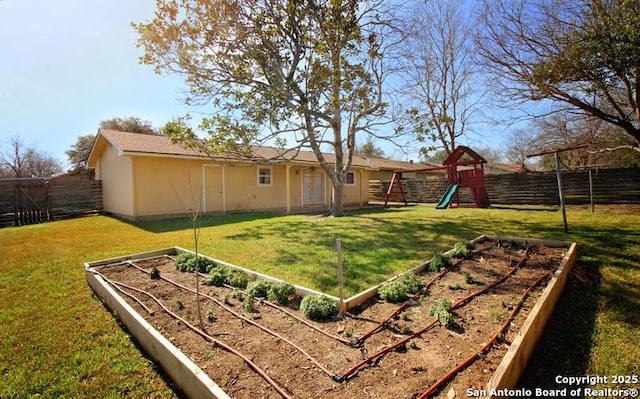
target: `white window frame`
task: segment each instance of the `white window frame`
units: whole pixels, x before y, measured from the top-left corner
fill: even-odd
[[[271,166],[258,166],[257,169],[257,185],[263,187],[268,187],[273,186],[273,167]],[[269,170],[268,175],[269,182],[267,183],[263,183],[261,179],[262,177],[266,177],[267,175],[263,175],[260,173],[264,170]]]
[[[353,172],[347,172],[347,174],[345,176],[345,181],[344,185],[347,186],[355,186],[356,184],[356,173],[352,171]],[[353,181],[352,183],[348,183],[348,176],[350,173],[353,177]]]

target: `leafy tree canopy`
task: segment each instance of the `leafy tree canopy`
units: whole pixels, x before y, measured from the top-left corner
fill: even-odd
[[[142,120],[136,117],[129,117],[121,118],[117,117],[101,121],[99,126],[100,128],[123,131],[128,132],[135,133],[154,134],[158,134],[158,130],[152,126],[151,122]]]
[[[333,214],[342,214],[342,190],[347,172],[351,166],[357,135],[371,132],[382,119],[387,107],[382,91],[385,77],[385,57],[390,48],[387,44],[394,31],[384,2],[365,2],[354,0],[260,0],[245,2],[226,0],[158,0],[155,20],[134,25],[140,35],[138,42],[145,52],[141,62],[154,66],[157,72],[177,73],[184,76],[190,91],[186,103],[210,104],[214,109],[214,116],[203,119],[197,128],[206,136],[199,140],[194,129],[187,128],[183,119],[166,129],[173,139],[209,152],[233,152],[250,157],[250,145],[265,143],[275,144],[283,149],[311,148],[333,185]],[[335,164],[330,165],[321,152],[327,149],[335,155]]]
[[[385,158],[385,152],[373,142],[370,136],[368,136],[366,141],[361,145],[356,147],[356,155],[369,158],[371,157],[378,158]]]
[[[85,135],[78,137],[76,143],[73,144],[69,150],[65,151],[72,169],[75,170],[80,170],[86,168],[88,158],[93,145],[95,139],[95,135]]]

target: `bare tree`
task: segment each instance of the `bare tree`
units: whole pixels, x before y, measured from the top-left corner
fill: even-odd
[[[545,112],[570,111],[599,119],[621,129],[634,141],[628,148],[640,151],[640,45],[640,36],[636,33],[640,22],[640,2],[625,0],[486,0],[476,44],[484,64],[495,77],[493,87],[512,105],[532,102],[548,103]]]
[[[60,163],[53,157],[39,151],[34,147],[27,146],[17,135],[10,139],[9,143],[0,153],[0,175],[10,178],[51,177],[51,176],[62,173],[63,169]]]
[[[537,135],[530,129],[517,129],[510,133],[504,146],[504,153],[507,160],[512,163],[525,166],[528,160],[527,155],[536,152],[537,143],[536,145]]]
[[[412,11],[412,29],[407,42],[404,58],[406,63],[407,85],[405,91],[413,101],[413,107],[408,111],[409,124],[420,142],[432,142],[432,145],[423,148],[422,152],[427,152],[442,148],[448,155],[456,148],[458,138],[465,135],[474,114],[478,109],[478,102],[482,95],[477,82],[471,31],[471,18],[457,0],[417,1]]]

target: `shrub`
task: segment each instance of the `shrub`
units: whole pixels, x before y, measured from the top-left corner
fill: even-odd
[[[248,284],[249,280],[248,276],[244,273],[242,271],[222,266],[215,266],[210,270],[207,278],[202,283],[206,285],[221,286],[227,284],[233,287],[240,288],[246,288]]]
[[[390,282],[384,284],[379,288],[378,293],[381,298],[393,303],[398,303],[406,301],[408,298],[406,287],[399,279],[397,279]]]
[[[459,242],[454,245],[451,255],[454,258],[463,258],[468,255],[474,250],[475,250],[475,245],[469,242]]]
[[[434,272],[441,272],[451,266],[450,258],[445,255],[441,253],[437,253],[431,260],[429,264],[428,270]]]
[[[227,277],[227,284],[231,285],[231,286],[244,289],[246,288],[249,282],[249,277],[243,272],[239,270],[233,269],[228,269],[229,271]]]
[[[281,304],[285,305],[289,302],[289,298],[294,295],[295,295],[296,291],[292,284],[286,283],[276,283],[271,286],[267,293],[267,299],[271,301],[276,301]]]
[[[248,285],[247,289],[247,293],[257,298],[267,298],[268,293],[271,288],[273,284],[271,281],[265,280],[256,280]]]
[[[422,289],[424,285],[422,281],[419,276],[413,273],[409,272],[404,274],[399,278],[403,284],[407,287],[407,292],[412,294],[416,294]]]
[[[254,312],[254,296],[250,294],[248,294],[245,298],[243,302],[243,308],[247,313],[251,313]]]
[[[182,272],[192,272],[197,271],[201,273],[207,273],[215,266],[215,262],[208,258],[200,256],[198,256],[198,264],[196,268],[196,258],[195,254],[187,253],[182,253],[176,257],[176,269]]]
[[[338,306],[335,301],[325,296],[319,295],[310,295],[304,297],[301,302],[300,311],[308,318],[314,320],[327,320],[336,316],[339,311]]]
[[[209,273],[207,278],[202,281],[203,285],[216,286],[222,286],[226,281],[227,277],[222,268],[213,268]]]
[[[393,303],[398,303],[406,301],[409,298],[407,293],[414,294],[420,291],[424,285],[420,277],[410,272],[404,274],[392,281],[384,284],[379,288],[378,293],[380,297]]]

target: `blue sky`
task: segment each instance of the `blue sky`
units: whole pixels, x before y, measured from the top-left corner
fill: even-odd
[[[136,47],[137,34],[130,23],[152,20],[155,8],[155,0],[0,0],[0,149],[17,135],[26,144],[66,162],[65,152],[75,143],[78,136],[96,133],[100,121],[116,117],[138,117],[160,127],[174,118],[190,112],[197,118],[197,113],[180,102],[181,92],[185,87],[179,77],[171,75],[156,75],[152,67],[138,63],[143,50]],[[487,126],[479,129],[481,136],[473,136],[467,144],[473,146],[500,145],[501,129]],[[387,155],[394,155],[394,151],[386,149]]]
[[[156,75],[151,66],[139,64],[138,58],[143,52],[136,47],[137,34],[130,23],[152,20],[156,1],[146,0],[0,0],[0,147],[18,135],[23,142],[66,162],[64,151],[69,149],[79,135],[95,134],[100,121],[115,117],[136,116],[159,127],[175,117],[189,112],[178,100],[184,87],[179,77],[168,75]]]

